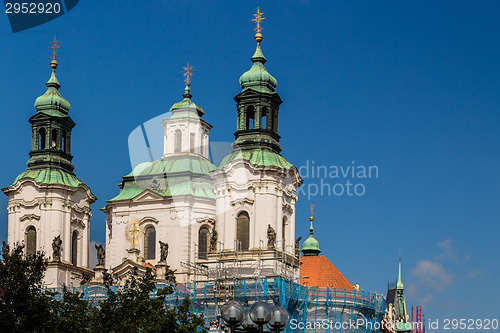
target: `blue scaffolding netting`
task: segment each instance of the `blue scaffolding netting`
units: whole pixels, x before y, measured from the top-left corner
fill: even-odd
[[[288,312],[290,316],[290,321],[284,333],[298,332],[311,333],[333,332],[337,333],[352,332],[380,332],[379,326],[385,311],[385,298],[381,295],[371,292],[366,292],[349,289],[310,287],[279,278],[260,278],[254,279],[236,280],[222,284],[215,281],[197,282],[177,284],[173,293],[166,296],[166,307],[178,306],[187,296],[191,301],[191,312],[204,317],[207,325],[219,320],[219,307],[227,300],[233,298],[248,307],[257,301],[265,301],[283,306]],[[80,293],[82,298],[92,303],[96,306],[108,296],[108,288],[101,286],[82,286],[68,289],[74,293]],[[54,298],[63,299],[63,288],[49,288],[54,294]],[[168,285],[158,284],[156,290],[151,293],[151,297],[155,298],[158,290],[164,288]],[[121,288],[120,286],[108,287],[115,292]]]

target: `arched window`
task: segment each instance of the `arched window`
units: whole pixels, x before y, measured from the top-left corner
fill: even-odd
[[[244,251],[249,249],[249,233],[250,221],[248,213],[246,211],[242,211],[244,212],[239,213],[237,219],[237,232],[236,237],[241,247],[240,249]]]
[[[39,137],[38,144],[39,144],[38,147],[39,150],[42,150],[46,148],[46,132],[44,128],[42,128],[39,130],[38,137]]]
[[[286,249],[286,241],[287,223],[287,218],[285,217],[283,217],[282,226],[282,238],[283,244],[282,248],[284,252]]]
[[[204,140],[203,151],[204,149],[203,156],[204,154],[207,158],[208,156],[209,151],[208,142],[208,134],[205,134],[204,136]]]
[[[175,132],[175,136],[174,151],[175,153],[182,152],[182,133],[180,130],[176,130]]]
[[[56,129],[52,130],[52,131],[51,147],[49,148],[53,149],[57,149],[58,145],[58,133]]]
[[[145,229],[144,242],[144,255],[145,259],[155,259],[156,241],[156,234],[155,229],[154,227],[150,225]]]
[[[34,226],[30,226],[27,230],[26,235],[26,254],[29,255],[34,255],[36,252],[36,229]]]
[[[62,150],[65,152],[67,152],[66,139],[67,133],[65,132],[63,132],[62,137]]]
[[[190,152],[193,153],[195,152],[195,133],[190,133]]]
[[[255,110],[253,106],[249,106],[246,110],[246,129],[253,129],[254,127],[254,122]]]
[[[78,262],[78,233],[75,229],[72,234],[71,252],[72,258],[71,256],[71,261],[74,266],[77,266]]]
[[[260,126],[262,129],[266,129],[267,127],[267,109],[265,106],[262,110],[262,113]]]
[[[199,230],[198,237],[198,258],[201,259],[206,259],[208,251],[208,247],[209,231],[207,227],[202,226]]]

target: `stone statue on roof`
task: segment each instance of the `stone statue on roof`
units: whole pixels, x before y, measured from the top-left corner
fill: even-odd
[[[300,257],[300,241],[302,237],[298,237],[295,241],[295,245],[294,249],[295,257],[298,258]]]
[[[276,232],[273,227],[269,224],[268,223],[267,236],[268,240],[268,244],[267,245],[269,249],[273,249],[275,248],[276,236]]]
[[[8,244],[4,241],[2,241],[2,255],[4,259],[5,257],[5,256],[9,254],[10,250],[10,248]]]
[[[97,262],[98,260],[97,266],[104,266],[105,258],[105,250],[101,244],[95,244],[95,247],[97,251]]]
[[[59,235],[55,237],[54,238],[52,243],[53,255],[53,261],[60,261],[61,257],[62,247],[62,241],[60,237],[60,235]]]
[[[160,247],[160,262],[166,262],[166,260],[168,256],[169,247],[168,243],[165,243],[161,241],[159,241]]]
[[[218,250],[217,249],[218,233],[217,232],[215,228],[215,226],[212,230],[210,241],[210,253],[214,253]]]

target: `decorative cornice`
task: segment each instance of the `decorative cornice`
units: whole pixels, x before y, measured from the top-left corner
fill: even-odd
[[[246,204],[249,205],[253,205],[254,201],[254,200],[247,198],[243,198],[245,199],[239,199],[233,200],[230,204],[233,206],[240,205],[242,206]]]
[[[76,217],[72,217],[74,218],[71,218],[71,223],[74,224],[78,224],[82,227],[85,228],[85,224],[82,219]]]
[[[141,225],[148,222],[152,222],[156,224],[160,223],[159,222],[159,220],[157,218],[148,216],[146,217],[145,217],[141,219],[140,220],[140,225]]]
[[[207,217],[197,218],[196,221],[197,223],[202,224],[209,224],[213,226],[215,226],[216,222],[216,219],[206,216]]]
[[[26,220],[35,220],[39,221],[41,217],[35,214],[27,214],[23,215],[20,219],[21,223],[22,222]]]

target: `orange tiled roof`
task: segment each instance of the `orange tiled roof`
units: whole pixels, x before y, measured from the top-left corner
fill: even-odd
[[[144,266],[145,266],[152,269],[156,270],[156,267],[153,266],[147,262],[145,262]]]
[[[345,289],[354,289],[353,284],[349,282],[345,276],[331,263],[329,259],[324,256],[301,256],[300,279],[302,285],[317,287],[342,288]]]

